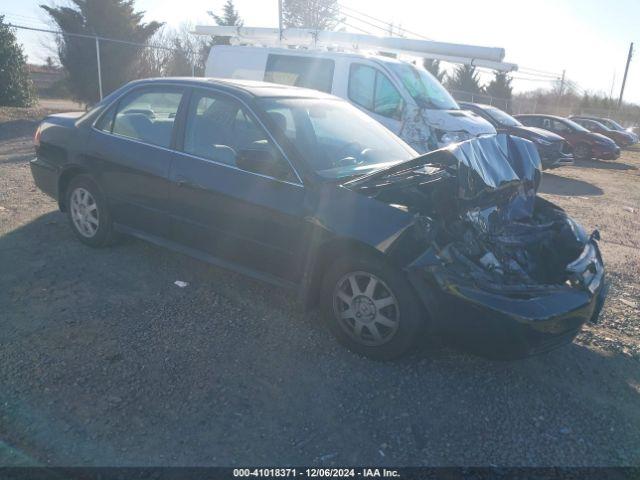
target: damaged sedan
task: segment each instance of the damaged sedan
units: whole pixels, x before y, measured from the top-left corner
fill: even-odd
[[[93,248],[109,245],[121,234],[132,235],[226,268],[295,290],[305,307],[319,306],[332,333],[351,350],[380,360],[401,356],[429,336],[443,332],[477,353],[507,358],[531,355],[571,341],[586,321],[596,322],[606,294],[605,274],[595,232],[588,234],[560,208],[536,195],[541,180],[540,159],[532,142],[507,135],[481,137],[420,156],[397,136],[348,103],[317,91],[248,81],[193,79],[159,79],[134,82],[122,87],[85,114],[52,115],[44,120],[35,134],[36,157],[30,164],[37,186],[56,199],[78,239]]]

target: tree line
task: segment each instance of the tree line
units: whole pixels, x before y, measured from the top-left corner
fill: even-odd
[[[476,67],[469,65],[460,65],[455,68],[451,74],[447,74],[443,69],[439,60],[429,59],[423,59],[423,67],[427,70],[443,84],[448,90],[453,91],[464,92],[472,94],[482,94],[496,98],[506,100],[510,100],[513,95],[512,79],[507,73],[498,71],[493,72],[493,77],[485,86],[481,85],[481,79]]]
[[[67,5],[56,6],[40,5],[61,32],[117,39],[131,43],[112,42],[104,40],[100,42],[100,52],[103,92],[107,94],[133,79],[158,76],[176,76],[203,75],[210,48],[214,45],[230,43],[228,37],[207,37],[191,35],[188,24],[174,30],[157,21],[144,23],[143,18],[144,12],[135,11],[135,0],[68,0]],[[459,65],[448,74],[439,60],[423,59],[423,66],[451,91],[485,95],[504,100],[507,106],[511,99],[522,101],[530,100],[540,105],[566,105],[570,108],[611,110],[616,107],[614,100],[608,97],[584,92],[580,96],[569,82],[560,92],[558,84],[551,90],[540,90],[513,95],[512,76],[496,70],[489,82],[483,85],[478,70],[472,65]],[[87,104],[95,103],[98,99],[97,63],[95,42],[88,38],[60,35],[56,39],[57,62],[49,58],[48,65],[59,64],[65,74],[65,87],[74,99]],[[27,106],[34,102],[35,96],[26,66],[26,57],[14,34],[0,15],[0,105]],[[341,16],[338,0],[283,0],[283,26],[288,27],[300,27],[328,30],[340,28],[346,20]],[[241,26],[243,21],[232,0],[227,0],[219,12],[207,11],[217,26]],[[632,104],[624,104],[622,111],[639,112],[640,107]]]

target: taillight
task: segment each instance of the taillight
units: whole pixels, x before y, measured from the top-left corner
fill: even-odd
[[[40,147],[41,126],[39,125],[36,130],[34,136],[33,142],[35,147]]]

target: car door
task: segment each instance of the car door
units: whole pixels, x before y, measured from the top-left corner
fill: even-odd
[[[170,233],[173,240],[221,262],[230,262],[237,268],[263,273],[280,280],[293,281],[299,273],[297,259],[301,258],[303,218],[305,191],[296,173],[262,125],[243,103],[226,93],[209,90],[196,89],[191,94],[182,124],[179,149],[175,154],[170,171]]]
[[[171,149],[175,120],[185,89],[173,86],[139,87],[128,93],[109,109],[96,123],[92,133],[91,154],[97,161],[101,185],[105,190],[115,222],[151,235],[167,237],[168,221],[169,169],[173,155]]]
[[[562,121],[557,119],[549,119],[552,126],[551,131],[561,136],[575,148],[575,146],[579,140],[581,135],[580,133],[575,131],[573,127]]]
[[[386,74],[377,68],[361,63],[352,63],[349,70],[348,95],[349,100],[394,133],[399,134],[402,125],[401,121],[404,105],[401,94]]]

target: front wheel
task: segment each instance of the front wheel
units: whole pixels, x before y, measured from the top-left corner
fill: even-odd
[[[592,156],[591,152],[591,148],[587,144],[583,143],[581,143],[576,146],[575,151],[575,157],[578,159],[583,160],[587,160],[591,158]]]
[[[339,259],[329,270],[323,280],[322,303],[323,313],[330,329],[336,338],[350,350],[377,360],[387,360],[396,358],[406,353],[412,348],[426,325],[426,312],[413,290],[412,286],[401,272],[375,258],[360,257]]]

